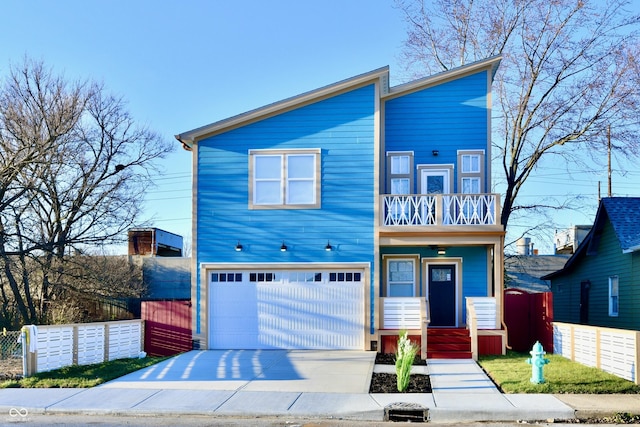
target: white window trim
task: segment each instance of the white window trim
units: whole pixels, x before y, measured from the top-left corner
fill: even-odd
[[[285,150],[263,149],[255,150],[249,150],[249,198],[248,196],[249,209],[259,210],[278,209],[321,209],[321,149],[293,149]],[[286,159],[288,155],[310,155],[314,155],[315,161],[314,181],[313,185],[314,191],[313,203],[305,204],[293,204],[287,202],[287,187],[289,180],[286,175],[287,164]],[[282,203],[272,204],[261,204],[255,203],[255,190],[254,161],[256,156],[281,156],[282,160],[281,164],[282,172],[280,180],[280,188],[282,192],[280,199]]]

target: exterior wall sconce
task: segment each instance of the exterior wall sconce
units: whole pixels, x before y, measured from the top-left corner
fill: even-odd
[[[329,252],[333,250],[333,246],[330,243],[330,241],[328,241],[326,246],[325,247],[325,251]]]
[[[288,247],[286,246],[284,241],[283,241],[281,246],[280,249],[281,252],[286,252],[288,249]]]
[[[432,150],[432,155],[434,156],[438,156],[439,154],[439,150]]]
[[[437,254],[440,255],[445,255],[446,253],[446,249],[443,247],[439,247],[437,250]]]
[[[243,251],[243,247],[241,243],[238,241],[237,245],[235,246],[235,250],[236,252],[240,252]]]

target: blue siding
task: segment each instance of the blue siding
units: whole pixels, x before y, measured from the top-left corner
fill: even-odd
[[[197,210],[197,263],[214,262],[269,263],[274,262],[368,262],[372,265],[374,249],[374,121],[375,91],[373,85],[364,87],[253,123],[201,141],[197,144],[198,167]],[[252,149],[298,149],[303,148],[321,148],[321,209],[248,210],[249,171],[248,151]],[[324,248],[329,239],[336,250],[327,253]],[[245,249],[238,253],[233,248],[239,240]],[[279,250],[283,240],[289,249],[286,253]]]
[[[374,166],[374,89],[371,85],[201,141],[198,145],[198,262],[293,262],[338,260],[343,261],[371,261],[373,249]],[[248,210],[248,149],[321,148],[321,209]],[[328,239],[339,249],[335,253],[327,253],[324,249]],[[232,249],[239,239],[246,250],[239,254]],[[279,252],[283,239],[291,250],[285,253]]]
[[[421,258],[438,258],[446,262],[448,257],[457,258],[462,258],[462,306],[463,320],[466,319],[466,312],[465,297],[482,297],[491,296],[488,292],[489,288],[487,282],[488,273],[487,256],[488,247],[482,246],[447,247],[446,252],[446,257],[437,255],[437,250],[422,246],[420,247],[387,247],[381,248],[381,255],[388,254],[419,254]],[[422,282],[424,278],[424,272],[420,271],[420,291],[424,291],[425,286]],[[386,279],[382,278],[383,284]],[[382,290],[384,286],[381,285],[380,289]],[[419,269],[423,266],[420,264]]]
[[[457,166],[457,149],[484,149],[487,153],[488,118],[487,95],[487,71],[477,73],[387,101],[385,105],[385,151],[414,151],[414,164],[436,164],[451,163]],[[438,158],[432,155],[433,150],[439,150]],[[490,177],[485,176],[485,183],[490,182]],[[453,190],[457,192],[457,179]],[[485,157],[486,163],[489,159]]]

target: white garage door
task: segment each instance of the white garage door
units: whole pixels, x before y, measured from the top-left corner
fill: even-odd
[[[213,349],[268,349],[273,348],[296,349],[364,349],[364,271],[331,270],[323,271],[224,271],[209,272],[209,347]]]

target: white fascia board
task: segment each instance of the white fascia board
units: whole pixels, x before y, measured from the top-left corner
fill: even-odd
[[[640,245],[636,245],[636,246],[631,247],[623,250],[622,253],[625,254],[632,253],[637,251],[640,250]]]

